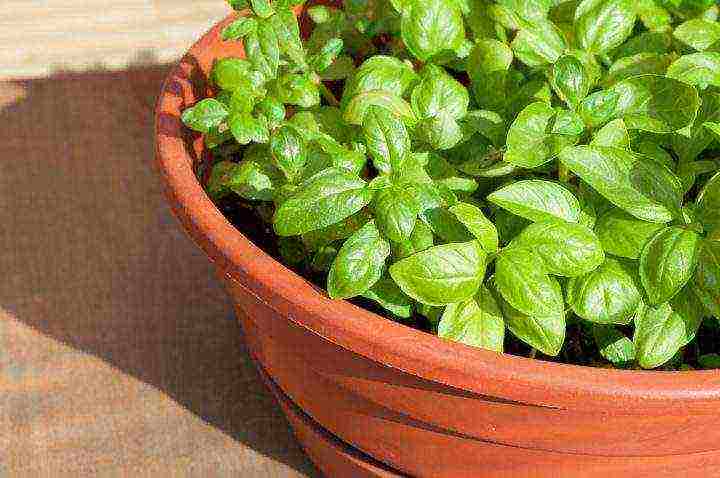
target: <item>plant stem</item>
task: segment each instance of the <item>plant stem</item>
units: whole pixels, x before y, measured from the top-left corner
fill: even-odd
[[[532,359],[535,359],[537,353],[537,349],[533,348],[532,348],[530,352],[528,357]]]
[[[558,165],[558,177],[561,182],[567,183],[569,182],[570,172],[569,170],[563,163],[559,162]]]
[[[321,94],[326,101],[332,106],[339,106],[340,103],[331,91],[327,87],[322,81],[318,85]]]

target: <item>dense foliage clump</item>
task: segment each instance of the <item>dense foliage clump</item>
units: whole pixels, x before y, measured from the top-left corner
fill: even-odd
[[[716,366],[720,288],[720,28],[718,7],[713,0],[351,0],[340,8],[318,5],[305,9],[302,18],[310,31],[301,33],[295,14],[298,1],[232,0],[233,8],[250,10],[222,31],[224,41],[244,41],[246,59],[226,58],[216,61],[211,76],[218,93],[183,111],[184,124],[201,133],[214,158],[206,192],[220,204],[237,203],[271,226],[273,243],[284,262],[307,275],[326,275],[326,291],[335,299],[358,298],[383,309],[388,317],[425,326],[445,338],[492,350],[529,351],[575,363],[677,368]]]

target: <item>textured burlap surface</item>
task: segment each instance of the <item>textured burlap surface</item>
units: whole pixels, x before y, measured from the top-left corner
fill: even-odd
[[[186,476],[298,477],[318,476],[297,445],[282,415],[262,386],[247,355],[230,304],[203,254],[187,239],[165,205],[153,167],[152,106],[166,67],[140,67],[120,73],[55,74],[46,79],[0,82],[0,370],[0,476]]]

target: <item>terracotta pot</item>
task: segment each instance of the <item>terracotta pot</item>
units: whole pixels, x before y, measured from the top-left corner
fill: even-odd
[[[720,461],[720,373],[712,371],[678,372],[649,372],[606,370],[543,362],[467,347],[400,325],[343,301],[331,301],[325,294],[257,248],[223,217],[206,195],[195,176],[203,160],[202,141],[182,127],[180,112],[208,94],[207,74],[214,58],[244,55],[241,45],[221,42],[218,34],[229,18],[204,35],[166,79],[157,107],[157,161],[170,205],[188,233],[210,258],[233,298],[252,353],[282,403],[299,439],[318,466],[330,476],[530,477],[604,477],[612,473],[632,477],[709,476],[719,473]]]

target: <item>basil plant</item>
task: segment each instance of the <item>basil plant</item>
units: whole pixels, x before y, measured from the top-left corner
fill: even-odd
[[[187,127],[202,134],[214,160],[205,187],[216,204],[232,204],[254,213],[267,240],[282,261],[307,277],[322,278],[331,299],[349,299],[457,342],[496,351],[525,353],[545,359],[600,366],[684,369],[717,366],[716,343],[720,336],[720,39],[719,9],[713,0],[349,0],[340,8],[323,5],[305,6],[297,23],[298,0],[231,0],[232,7],[246,12],[221,32],[225,42],[243,41],[246,57],[217,59],[210,75],[216,93],[182,112]]]

